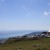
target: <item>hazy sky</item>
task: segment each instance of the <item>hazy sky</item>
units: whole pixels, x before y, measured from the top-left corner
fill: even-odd
[[[50,27],[50,0],[0,0],[0,30],[48,30]]]

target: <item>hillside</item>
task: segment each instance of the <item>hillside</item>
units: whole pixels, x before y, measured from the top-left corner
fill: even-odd
[[[0,45],[0,50],[16,50],[20,49],[21,50],[21,48],[24,50],[38,50],[39,48],[45,50],[50,50],[50,38],[41,38],[43,39],[35,40],[24,40],[13,43],[9,44],[8,43],[6,44]]]

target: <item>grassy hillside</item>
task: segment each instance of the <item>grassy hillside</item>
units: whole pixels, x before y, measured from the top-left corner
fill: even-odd
[[[0,50],[18,50],[18,48],[22,48],[24,50],[38,50],[42,49],[40,50],[50,50],[50,38],[42,38],[44,39],[34,40],[23,40],[15,43],[9,44],[0,45]],[[45,49],[43,49],[43,48],[44,48]],[[39,48],[40,48],[40,49],[39,49]]]

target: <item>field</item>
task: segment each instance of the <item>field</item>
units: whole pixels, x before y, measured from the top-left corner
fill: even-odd
[[[38,48],[45,48],[43,50],[45,49],[45,50],[50,50],[50,38],[43,38],[38,40],[23,40],[23,41],[19,41],[20,42],[12,43],[12,44],[4,44],[4,45],[0,45],[0,50],[18,50],[19,48],[22,48],[22,50],[38,50]],[[46,49],[47,48],[47,49]],[[42,50],[42,49],[41,50]]]

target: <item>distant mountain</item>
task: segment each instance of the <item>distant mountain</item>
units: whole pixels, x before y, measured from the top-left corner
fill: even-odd
[[[30,33],[25,35],[25,36],[30,35],[35,35],[42,34],[42,32],[32,32]]]

